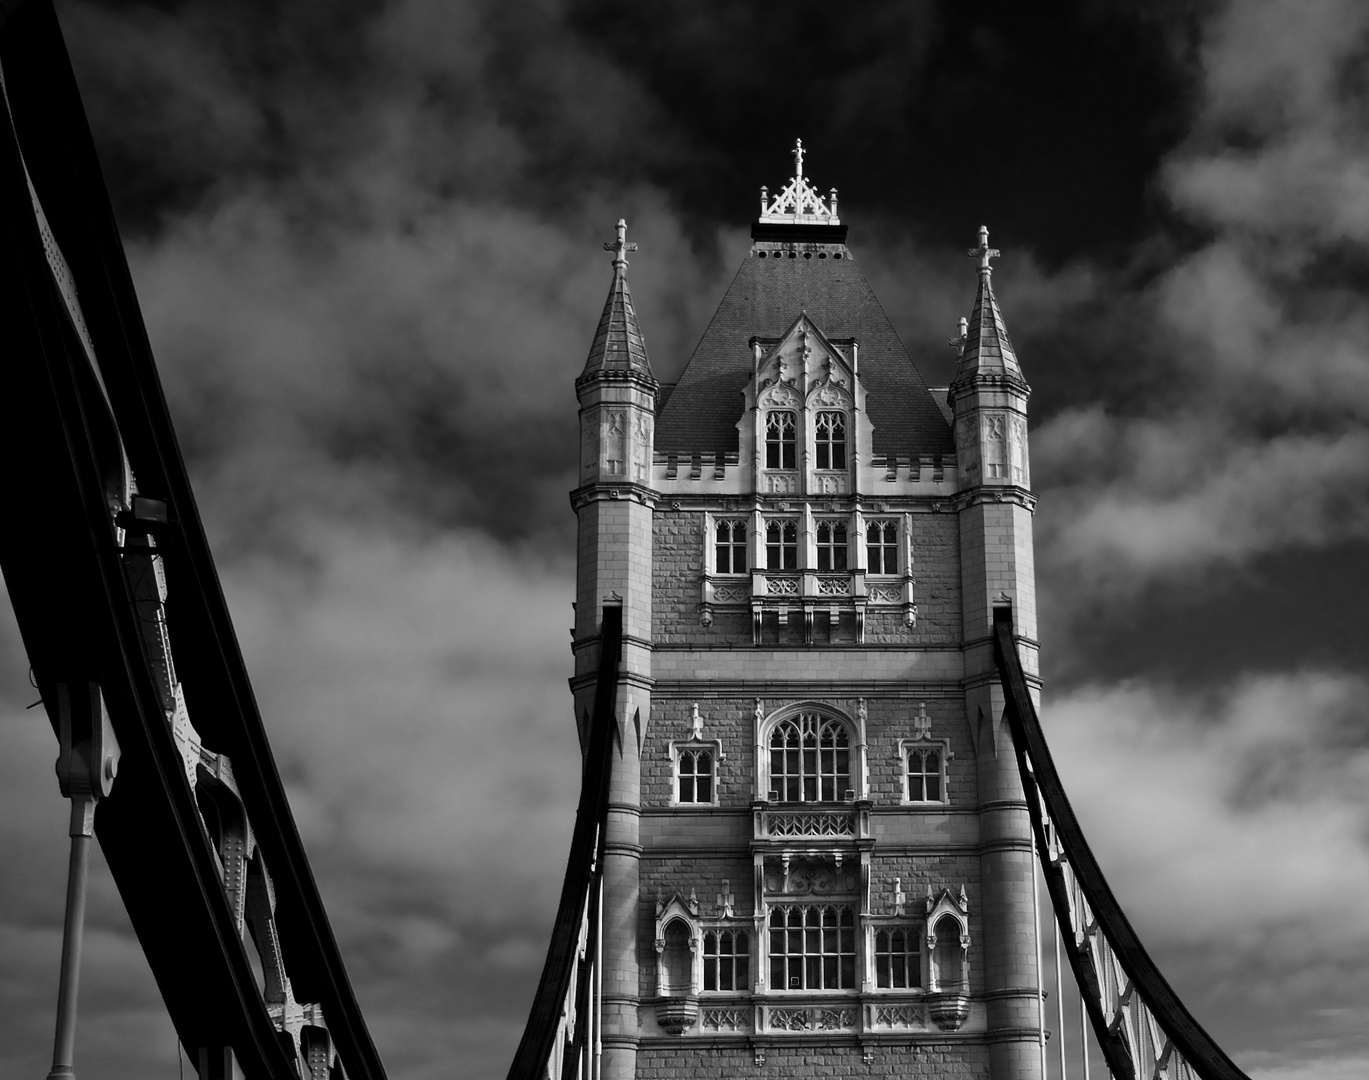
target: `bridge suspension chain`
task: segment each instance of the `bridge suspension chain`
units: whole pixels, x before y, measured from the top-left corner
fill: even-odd
[[[31,526],[0,537],[0,562],[35,679],[60,740],[74,710],[108,725],[117,736],[119,785],[99,791],[62,791],[88,800],[80,835],[96,834],[183,1045],[203,1077],[240,1074],[277,1080],[382,1080],[384,1071],[367,1030],[319,896],[255,702],[171,422],[66,48],[51,3],[8,4],[0,18],[0,193],[7,228],[0,229],[0,317],[7,329],[6,394],[0,396],[0,450],[37,511]],[[70,1023],[60,1021],[55,1066],[71,1074]]]
[[[599,662],[593,712],[586,737],[581,793],[562,893],[554,921],[551,944],[523,1036],[508,1074],[509,1080],[598,1080],[601,1039],[603,900],[603,857],[615,717],[618,670],[621,657],[621,606],[606,606],[603,611]]]
[[[1062,942],[1096,1038],[1115,1080],[1248,1080],[1185,1007],[1149,957],[1113,895],[1082,834],[1047,747],[1013,636],[1011,608],[995,608],[994,645],[1013,741],[1042,869]]]

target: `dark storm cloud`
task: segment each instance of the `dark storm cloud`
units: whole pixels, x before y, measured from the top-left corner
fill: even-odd
[[[1310,567],[1330,550],[1345,568],[1365,561],[1369,310],[1362,298],[1369,190],[1364,131],[1364,15],[1355,4],[871,4],[851,12],[825,4],[411,3],[60,5],[168,394],[275,751],[368,1019],[396,1078],[498,1074],[507,1064],[541,961],[578,779],[568,696],[575,434],[574,388],[609,281],[605,241],[619,216],[629,219],[634,299],[658,375],[676,376],[744,252],[759,185],[784,183],[796,135],[818,186],[839,188],[853,248],[921,368],[944,384],[955,359],[943,343],[974,298],[966,249],[982,221],[1004,252],[993,278],[1033,391],[1033,446],[1049,728],[1082,818],[1148,941],[1260,1080],[1364,1074],[1344,1019],[1311,1018],[1269,987],[1321,986],[1351,959],[1369,970],[1369,929],[1350,901],[1365,888],[1363,746],[1343,739],[1365,687],[1296,587],[1369,591],[1365,575],[1315,579]],[[25,665],[12,629],[5,642],[7,751],[0,791],[5,850],[35,869],[33,882],[0,881],[0,1000],[16,1034],[0,1033],[0,1060],[14,1074],[42,1068],[51,1017],[27,986],[55,972],[63,816],[50,776],[51,734],[27,712]],[[97,936],[81,1037],[115,1077],[164,1071],[174,1043],[146,971],[115,995],[110,973],[137,970],[137,948],[98,869]],[[1197,664],[1204,633],[1222,628],[1222,662]],[[1338,983],[1361,1020],[1369,990],[1357,976]],[[1309,627],[1250,635],[1285,614]]]

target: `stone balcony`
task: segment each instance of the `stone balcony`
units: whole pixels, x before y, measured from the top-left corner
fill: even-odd
[[[752,615],[754,644],[761,644],[762,623],[767,613],[775,613],[780,625],[786,625],[791,617],[802,620],[805,644],[813,644],[814,615],[825,611],[834,621],[846,613],[854,616],[857,643],[863,643],[866,609],[901,609],[906,626],[915,625],[917,609],[914,599],[914,582],[911,575],[868,578],[864,569],[831,572],[814,570],[776,571],[753,569],[749,574],[730,576],[705,575],[702,581],[701,610],[703,620],[709,624],[716,609],[749,608]]]

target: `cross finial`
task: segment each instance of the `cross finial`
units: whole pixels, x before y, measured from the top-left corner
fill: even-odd
[[[614,267],[627,265],[626,252],[636,251],[639,246],[635,243],[628,243],[625,238],[626,228],[626,223],[624,219],[619,219],[617,223],[617,236],[615,242],[607,242],[603,244],[604,250],[614,252],[616,257],[613,261]]]
[[[1000,250],[988,247],[988,230],[986,226],[981,226],[979,230],[979,247],[967,250],[968,257],[977,257],[980,261],[979,268],[981,273],[991,273],[990,259],[1001,256]]]
[[[796,167],[796,177],[802,177],[803,173],[803,161],[804,151],[801,140],[796,138],[796,142],[795,147],[792,153],[795,159]]]

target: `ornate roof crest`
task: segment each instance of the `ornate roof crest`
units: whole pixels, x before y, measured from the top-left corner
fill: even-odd
[[[800,139],[796,139],[793,155],[795,160],[795,175],[773,200],[768,197],[768,188],[761,187],[761,212],[759,220],[763,223],[807,224],[816,225],[840,225],[837,215],[837,189],[831,189],[828,202],[811,186],[803,173],[803,158],[805,153]]]

